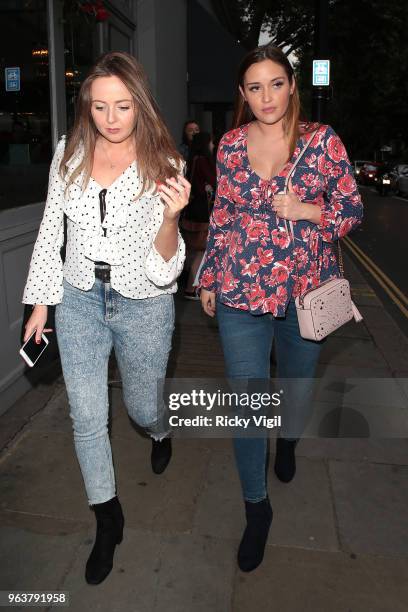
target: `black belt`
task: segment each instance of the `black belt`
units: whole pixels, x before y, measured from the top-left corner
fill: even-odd
[[[110,278],[111,268],[110,264],[106,264],[105,262],[95,262],[95,277],[99,279],[105,283],[110,283]]]
[[[105,262],[101,261],[95,261],[95,277],[101,280],[105,283],[110,283],[110,278],[111,266]],[[99,194],[101,223],[103,223],[106,213],[106,203],[105,199],[107,191],[107,189],[102,189]],[[106,228],[104,228],[103,231],[104,236],[106,236]]]

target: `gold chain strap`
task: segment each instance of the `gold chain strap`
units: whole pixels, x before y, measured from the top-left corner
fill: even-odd
[[[343,256],[340,241],[340,237],[337,242],[338,244],[338,264],[340,272],[341,277],[344,278],[344,269]]]

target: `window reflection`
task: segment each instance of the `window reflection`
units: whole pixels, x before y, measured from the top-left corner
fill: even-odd
[[[75,110],[76,102],[80,86],[98,54],[97,51],[97,27],[98,22],[96,16],[86,10],[87,5],[75,2],[64,2],[64,31],[66,98],[67,118],[67,123],[68,129],[71,128],[75,117]]]
[[[2,34],[0,38],[0,194],[0,210],[44,200],[46,194],[48,171],[52,153],[50,117],[50,98],[48,68],[48,51],[45,0],[1,0],[0,5],[0,21],[2,25]],[[19,68],[20,76],[19,88],[7,92],[5,68]]]

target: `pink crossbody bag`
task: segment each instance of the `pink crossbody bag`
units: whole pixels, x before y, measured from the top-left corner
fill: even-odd
[[[343,258],[339,239],[338,241],[338,263],[341,276],[324,282],[295,298],[300,333],[303,338],[317,341],[321,340],[353,318],[359,323],[363,318],[351,298],[350,285],[348,281],[344,276]],[[286,178],[283,194],[288,193],[288,184],[296,166],[305,153],[316,133],[317,129],[311,136],[298,156]],[[292,221],[289,221],[290,236],[294,246],[295,239]],[[299,276],[297,261],[295,260],[298,278]],[[284,220],[287,232],[288,230],[287,220]]]

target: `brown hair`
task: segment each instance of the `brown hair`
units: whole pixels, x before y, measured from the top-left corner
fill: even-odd
[[[246,72],[253,64],[261,62],[268,59],[282,66],[286,74],[290,84],[294,83],[294,90],[291,96],[285,117],[283,123],[284,133],[288,137],[289,143],[290,157],[293,155],[299,135],[300,100],[292,66],[286,56],[281,49],[270,44],[266,44],[258,47],[248,53],[244,58],[241,63],[238,74],[238,83],[235,104],[232,128],[236,128],[251,121],[254,116],[248,104],[239,91],[238,86],[244,87],[244,80]]]
[[[94,152],[98,131],[91,116],[91,86],[94,80],[100,77],[117,76],[130,91],[137,112],[137,116],[134,134],[136,146],[138,171],[141,178],[141,188],[138,195],[154,186],[157,181],[162,182],[169,177],[175,177],[181,166],[182,159],[164,122],[159,109],[151,93],[145,73],[140,63],[130,54],[123,52],[110,52],[103,55],[98,59],[81,85],[78,97],[75,120],[60,166],[61,178],[67,177],[67,189],[80,174],[85,169],[83,188],[88,184],[92,169]],[[68,162],[83,145],[83,158],[68,177]]]

